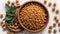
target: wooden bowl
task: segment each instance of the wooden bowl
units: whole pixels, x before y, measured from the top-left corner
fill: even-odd
[[[6,25],[8,29],[9,30],[15,32],[19,32],[23,30],[23,28],[21,26],[21,24],[20,26],[18,22],[16,22],[18,27],[17,29],[9,27],[11,26],[9,25],[8,24],[6,21]],[[17,25],[14,26],[15,28],[16,26]],[[12,26],[14,25],[10,25]],[[16,18],[16,20],[17,20],[17,19]]]
[[[21,26],[28,31],[32,32],[36,32],[41,31],[46,27],[47,27],[47,26],[49,19],[49,15],[48,11],[44,5],[39,2],[35,1],[31,1],[24,3],[21,7],[20,5],[20,10],[16,13],[18,14],[17,17],[18,15],[18,20]],[[42,6],[40,7],[43,7],[45,11],[46,15],[47,13],[46,19],[47,17],[45,25],[39,29],[35,30],[31,30],[25,27],[22,22],[21,20],[20,13],[22,8],[27,4],[29,3],[36,3],[40,5]]]

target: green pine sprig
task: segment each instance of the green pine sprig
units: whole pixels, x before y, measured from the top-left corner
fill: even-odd
[[[7,25],[12,25],[16,22],[13,21],[16,19],[16,13],[15,15],[16,10],[16,6],[11,4],[12,5],[6,4],[5,3],[6,12],[6,16],[4,20],[9,24]]]

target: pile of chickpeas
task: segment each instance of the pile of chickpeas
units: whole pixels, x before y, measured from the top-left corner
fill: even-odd
[[[45,9],[40,5],[36,3],[29,3],[25,5],[21,10],[20,14],[21,20],[24,26],[29,29],[32,30],[37,30],[43,27],[46,23],[47,16],[46,18],[47,14],[45,13]]]
[[[16,31],[21,31],[22,29],[22,28],[17,19],[16,18],[15,23],[14,25],[9,25],[9,28],[12,30],[18,32]]]

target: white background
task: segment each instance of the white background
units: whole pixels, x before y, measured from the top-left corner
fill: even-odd
[[[55,15],[57,16],[58,16],[59,20],[60,18],[60,10],[58,15],[56,15],[56,13],[54,12],[52,12],[52,7],[54,6],[49,7],[48,4],[50,1],[52,4],[52,6],[55,1],[57,5],[56,9],[60,9],[60,0],[47,0],[47,4],[44,4],[43,1],[44,0],[35,0],[38,1],[43,4],[48,10],[49,12],[49,17],[50,15],[49,20],[49,22],[47,26],[43,31],[36,33],[32,33],[25,30],[19,33],[20,34],[49,34],[48,32],[48,28],[51,24],[52,26],[54,22],[55,22],[53,18]],[[6,13],[5,8],[5,2],[6,4],[7,0],[0,0],[0,14],[4,14],[4,18]],[[55,34],[60,34],[60,32],[58,30],[59,26],[58,28],[58,23],[55,28],[52,29],[52,33],[51,34],[54,34],[53,31],[56,27],[57,30],[57,33]],[[0,27],[0,34],[6,34],[7,32],[5,30],[4,32],[1,26]],[[20,3],[21,5],[25,3],[23,2],[28,2],[30,0],[20,0]],[[5,19],[3,18],[1,19],[0,20]],[[13,0],[11,0],[11,1],[12,1]],[[14,0],[14,1],[15,1],[16,0]],[[18,34],[18,33],[17,32],[17,34]]]

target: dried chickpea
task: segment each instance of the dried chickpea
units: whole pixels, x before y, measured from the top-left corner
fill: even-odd
[[[59,31],[60,33],[60,29],[59,27]]]
[[[3,27],[6,25],[4,24],[0,25]]]
[[[0,25],[3,24],[3,21],[0,21]]]
[[[49,28],[48,33],[51,33],[53,31],[50,29]]]
[[[20,3],[17,3],[17,8],[21,7],[20,6]]]
[[[16,0],[16,4],[19,3],[19,0]]]
[[[52,29],[52,25],[48,27],[50,28],[48,29]]]
[[[2,27],[4,29],[2,30],[6,30],[6,26]]]
[[[59,12],[58,8],[56,11],[56,14],[60,13]]]
[[[56,7],[56,3],[53,3],[53,7]]]
[[[58,26],[60,26],[60,22],[58,22]]]
[[[17,28],[18,27],[14,27],[15,31]]]
[[[57,26],[56,25],[56,23],[53,23],[53,27]]]
[[[44,0],[44,4],[48,3],[47,2],[47,0]]]
[[[53,30],[55,34],[57,31],[56,29]]]
[[[8,31],[7,30],[7,34],[10,34],[12,32]]]
[[[8,4],[10,4],[10,0],[8,0]]]
[[[17,3],[17,5],[20,5],[20,3]]]
[[[4,21],[3,21],[1,25],[4,31],[5,29],[6,31],[6,25]]]
[[[4,20],[1,24],[2,27],[6,26],[5,22]]]
[[[15,23],[16,26],[19,24]]]
[[[13,1],[12,4],[13,5],[16,3]]]
[[[54,8],[53,6],[52,11],[55,11],[55,7]]]
[[[57,18],[57,16],[54,16],[55,21]]]
[[[57,22],[60,20],[57,18],[56,21]]]
[[[3,14],[0,14],[0,18],[3,18]]]
[[[9,26],[13,28],[15,26],[13,25]]]
[[[50,3],[49,1],[48,6],[51,6],[51,2]]]
[[[18,27],[19,26],[14,26],[14,29],[17,29]]]

